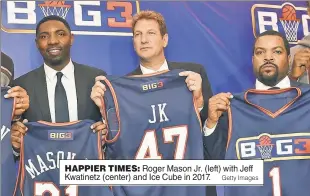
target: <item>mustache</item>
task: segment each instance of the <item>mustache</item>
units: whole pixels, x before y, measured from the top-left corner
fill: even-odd
[[[261,68],[266,65],[269,64],[274,65],[272,66],[278,67],[276,64],[270,61],[268,61],[266,62],[259,67]]]

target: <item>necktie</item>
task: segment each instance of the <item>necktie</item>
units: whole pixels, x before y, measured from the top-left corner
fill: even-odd
[[[277,90],[281,88],[278,87],[272,87],[267,90]]]
[[[63,74],[62,72],[57,72],[57,83],[55,89],[55,119],[57,123],[60,122],[69,122],[69,121],[68,102],[65,89],[61,81]]]

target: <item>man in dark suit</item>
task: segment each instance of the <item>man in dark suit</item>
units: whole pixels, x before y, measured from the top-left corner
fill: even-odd
[[[256,80],[255,88],[259,90],[276,89],[294,87],[300,87],[308,84],[303,84],[289,79],[288,74],[290,53],[289,44],[285,36],[276,31],[270,30],[262,33],[256,38],[254,46],[252,59],[254,71],[257,79]],[[232,94],[230,93],[219,93],[210,99],[208,108],[209,112],[208,118],[206,122],[204,142],[205,150],[212,159],[225,159],[226,146],[228,137],[228,119],[227,112]]]
[[[44,18],[37,24],[36,33],[36,44],[44,60],[44,65],[14,80],[13,84],[25,88],[29,95],[30,99],[30,108],[20,117],[29,121],[35,121],[42,120],[50,122],[66,122],[79,120],[90,119],[98,121],[91,128],[97,131],[102,130],[106,127],[101,121],[101,115],[99,110],[90,98],[91,89],[94,82],[95,77],[99,75],[107,75],[104,71],[84,65],[79,64],[71,61],[70,50],[74,40],[69,24],[63,18],[56,16],[49,16]],[[20,148],[20,136],[26,132],[26,126],[21,122],[17,122],[12,125],[12,142],[13,146],[16,151]]]
[[[168,44],[168,36],[167,29],[164,18],[161,14],[154,11],[141,11],[134,16],[132,21],[133,41],[135,50],[140,59],[140,66],[127,75],[133,75],[150,74],[165,70],[182,69],[187,70],[180,75],[188,77],[185,80],[190,91],[193,91],[194,97],[196,98],[196,102],[200,111],[201,116],[203,123],[207,117],[207,107],[209,98],[212,96],[212,91],[205,70],[202,65],[193,63],[188,63],[170,62],[165,59],[164,49]],[[92,98],[97,105],[101,105],[100,98],[104,94],[105,88],[99,81],[103,79],[103,77],[97,77],[96,80],[97,81],[93,88]]]
[[[133,39],[134,47],[136,52],[140,58],[140,66],[128,75],[137,75],[155,73],[159,71],[165,70],[182,69],[186,70],[183,75],[187,77],[186,82],[189,88],[189,90],[193,91],[194,97],[195,97],[199,107],[201,116],[203,123],[207,117],[207,107],[209,98],[212,96],[212,91],[208,79],[206,72],[202,65],[192,63],[170,62],[166,60],[164,52],[164,48],[168,45],[168,34],[167,29],[164,18],[161,14],[154,11],[142,11],[135,15],[133,19],[132,26],[134,36]],[[197,88],[195,88],[197,84]]]
[[[127,75],[132,75],[151,74],[165,70],[182,69],[187,70],[179,74],[185,76],[187,85],[190,91],[192,91],[199,110],[202,122],[204,122],[208,116],[207,112],[208,100],[212,96],[212,92],[205,69],[202,65],[193,63],[188,63],[170,62],[165,59],[164,49],[168,44],[168,35],[165,21],[162,15],[154,11],[142,11],[133,16],[132,27],[134,48],[140,59],[140,63],[139,67]],[[105,86],[99,81],[105,78],[100,76],[96,78],[96,82],[92,91],[91,97],[98,107],[102,107],[100,99],[104,96]],[[207,196],[212,196],[216,195],[215,187],[208,187],[207,192]]]

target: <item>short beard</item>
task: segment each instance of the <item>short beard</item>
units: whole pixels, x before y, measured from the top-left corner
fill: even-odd
[[[51,66],[57,66],[61,65],[63,61],[61,60],[63,59],[57,59],[59,58],[51,60],[49,62]]]
[[[278,66],[272,63],[269,63],[274,65],[276,70],[274,74],[270,76],[267,76],[263,75],[262,71],[261,71],[263,67],[265,64],[263,65],[259,68],[258,77],[257,79],[264,84],[268,86],[274,86],[278,83],[278,79],[279,73]]]
[[[51,59],[52,58],[47,58],[46,57],[45,62],[47,62],[48,65],[53,66],[58,66],[62,64],[63,60],[64,59],[60,56],[56,57]]]

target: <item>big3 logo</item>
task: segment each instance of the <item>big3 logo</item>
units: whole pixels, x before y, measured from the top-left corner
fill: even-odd
[[[291,3],[283,3],[282,5],[260,4],[254,4],[251,9],[253,33],[255,37],[259,34],[267,30],[273,30],[278,31],[285,34],[290,44],[297,44],[300,39],[309,34],[309,22],[310,18],[307,13],[307,7],[298,7]]]

